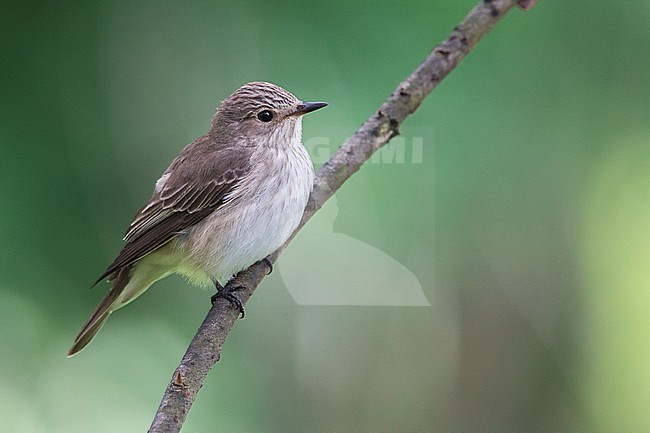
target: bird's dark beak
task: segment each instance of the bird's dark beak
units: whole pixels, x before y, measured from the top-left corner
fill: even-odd
[[[303,102],[296,107],[296,111],[292,114],[296,116],[301,116],[305,114],[319,109],[328,105],[324,102]]]

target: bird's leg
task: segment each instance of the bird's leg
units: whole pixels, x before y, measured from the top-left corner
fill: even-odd
[[[243,318],[245,314],[245,311],[242,303],[240,299],[234,292],[241,290],[245,290],[247,288],[245,286],[239,285],[233,287],[223,286],[217,281],[213,279],[213,282],[217,291],[210,299],[213,306],[217,298],[223,298],[230,302],[232,306],[240,312],[240,318]]]
[[[267,273],[267,275],[270,275],[273,271],[273,264],[267,256],[260,261],[267,265],[269,269]]]

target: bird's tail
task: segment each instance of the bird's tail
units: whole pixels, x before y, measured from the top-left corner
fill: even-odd
[[[86,323],[74,342],[68,353],[69,358],[84,348],[94,337],[101,328],[111,313],[121,305],[117,304],[118,298],[128,284],[130,279],[130,270],[128,266],[119,270],[113,282],[113,285],[105,297]]]

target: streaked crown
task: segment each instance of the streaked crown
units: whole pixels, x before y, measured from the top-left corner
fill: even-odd
[[[231,122],[236,122],[255,117],[260,111],[265,108],[278,111],[283,111],[294,107],[301,102],[291,93],[281,87],[271,83],[265,82],[250,82],[239,88],[221,103],[215,115],[215,120],[223,120]]]

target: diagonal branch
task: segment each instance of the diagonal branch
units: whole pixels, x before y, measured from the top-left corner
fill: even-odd
[[[322,166],[317,174],[313,191],[297,232],[311,217],[372,154],[399,133],[399,127],[404,120],[417,109],[424,99],[456,66],[493,27],[507,11],[518,4],[523,10],[532,7],[536,0],[482,0],[453,30],[448,38],[434,48],[427,58],[410,76],[405,79],[381,106],[338,150],[329,161]],[[153,433],[168,433],[180,431],[190,408],[209,371],[220,358],[222,346],[238,316],[238,312],[230,306],[229,302],[219,298],[211,309],[193,339],[167,388],[149,431]],[[231,284],[244,285],[247,289],[240,292],[242,304],[246,304],[255,289],[267,273],[267,265],[260,262],[239,273]],[[272,263],[291,240],[268,258]]]

